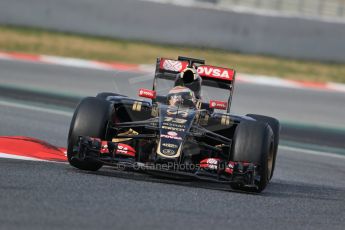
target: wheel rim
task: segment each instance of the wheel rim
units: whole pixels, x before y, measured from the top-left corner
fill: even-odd
[[[271,175],[273,168],[274,155],[273,142],[270,146],[270,148],[267,159],[267,168],[268,166],[267,175],[268,179],[272,178],[271,177]]]

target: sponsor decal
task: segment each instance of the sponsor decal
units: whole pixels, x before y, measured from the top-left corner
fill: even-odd
[[[188,66],[188,62],[184,62],[180,61],[165,59],[161,59],[160,66],[160,68],[165,70],[177,72],[181,72],[183,70]]]
[[[162,125],[165,126],[173,127],[178,128],[185,130],[186,126],[185,128],[185,125],[180,124],[176,123],[173,123],[163,122]]]
[[[156,98],[156,93],[155,91],[141,88],[140,90],[139,88],[139,96],[142,97],[153,99]]]
[[[162,125],[162,129],[170,130],[175,131],[182,132],[186,130],[183,128],[179,128],[168,126]]]
[[[171,149],[163,149],[162,152],[163,154],[170,155],[174,155],[175,153],[175,151]]]
[[[218,164],[220,161],[220,159],[218,158],[207,158],[205,159],[200,162],[200,166],[201,168],[216,169],[218,168]]]
[[[173,144],[169,143],[162,143],[162,146],[169,148],[178,148],[178,145]]]
[[[171,139],[178,140],[182,140],[182,138],[178,136],[174,136],[163,134],[161,134],[160,137],[163,138]]]
[[[233,80],[234,74],[234,70],[230,69],[223,68],[212,66],[203,65],[198,67],[197,71],[200,76],[209,77],[218,79],[229,80],[229,81]]]
[[[167,134],[171,136],[175,136],[174,137],[178,135],[177,133],[173,131],[169,131]]]
[[[130,146],[125,144],[119,143],[116,150],[116,154],[122,155],[126,155],[134,157],[135,155],[135,150]]]
[[[188,121],[185,119],[177,118],[169,117],[165,117],[164,120],[165,122],[169,122],[181,124],[184,124]]]
[[[214,100],[210,100],[209,104],[209,108],[213,108],[217,109],[226,110],[227,108],[227,104],[228,106],[227,102],[220,101]]]
[[[108,142],[106,141],[101,141],[101,146],[100,153],[103,154],[108,154],[109,153],[108,146]]]

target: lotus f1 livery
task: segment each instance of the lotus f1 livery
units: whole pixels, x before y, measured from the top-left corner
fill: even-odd
[[[74,113],[71,123],[68,138],[68,159],[70,164],[78,169],[95,171],[106,165],[167,177],[204,180],[226,184],[234,189],[255,192],[260,192],[267,186],[273,175],[279,139],[280,126],[278,120],[266,116],[251,114],[240,116],[230,114],[230,108],[234,89],[235,77],[235,71],[232,69],[206,65],[204,60],[184,57],[179,56],[177,60],[162,58],[157,59],[156,68],[152,89],[139,89],[139,96],[145,99],[138,99],[115,93],[101,93],[94,97],[87,97],[80,102]],[[160,81],[168,82],[169,87],[162,87]],[[226,99],[221,101],[219,97],[225,95]],[[205,101],[207,95],[210,100]]]

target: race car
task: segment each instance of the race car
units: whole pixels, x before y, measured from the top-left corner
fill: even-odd
[[[227,68],[206,65],[204,60],[179,56],[177,60],[166,58],[157,58],[156,69],[154,76],[152,89],[139,88],[139,96],[144,99],[133,98],[115,93],[101,93],[94,97],[89,97],[82,99],[75,111],[70,125],[67,154],[69,163],[78,169],[94,171],[99,170],[103,165],[107,165],[165,177],[202,180],[226,184],[233,189],[259,193],[264,190],[273,176],[279,140],[280,125],[277,119],[261,115],[249,114],[242,116],[230,114],[235,78],[235,70]]]

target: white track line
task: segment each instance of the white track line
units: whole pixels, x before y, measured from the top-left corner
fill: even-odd
[[[103,65],[102,65],[90,60],[86,60],[74,58],[60,57],[43,55],[41,57],[43,62],[50,64],[63,66],[80,68],[93,69],[101,70],[106,71],[115,71],[111,68],[107,68]]]
[[[51,161],[36,158],[23,156],[10,154],[6,153],[4,153],[0,152],[0,158],[11,159],[25,160],[32,161],[40,161],[49,162]]]
[[[47,160],[35,158],[33,157],[29,157],[17,155],[5,153],[0,152],[0,159],[8,159],[23,160],[28,161],[45,162],[52,163],[65,164],[69,164],[68,162],[60,161]]]
[[[65,116],[70,117],[74,114],[73,113],[56,109],[46,108],[34,105],[28,105],[16,102],[14,102],[0,101],[0,106],[6,106],[14,108],[24,109],[34,111],[48,113]]]
[[[280,149],[286,150],[297,153],[301,153],[309,155],[313,155],[327,157],[335,158],[340,159],[345,159],[345,156],[343,155],[338,154],[334,153],[324,152],[299,148],[287,146],[281,146],[281,145],[277,148]]]

